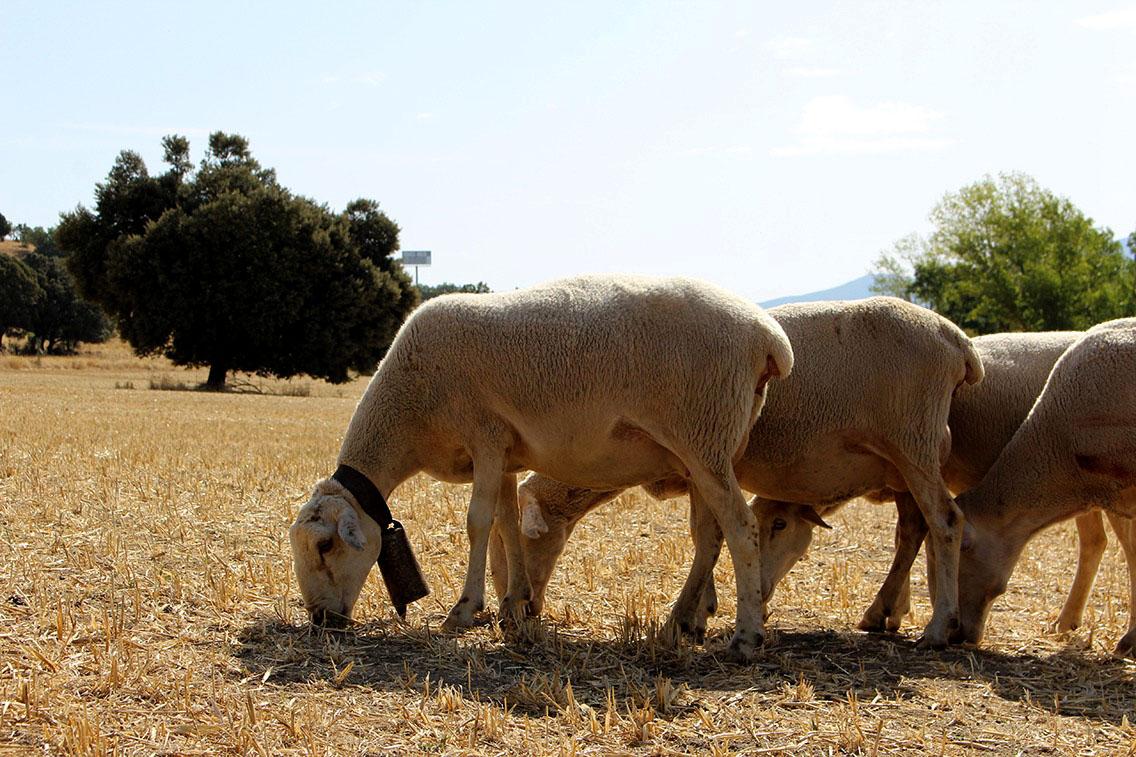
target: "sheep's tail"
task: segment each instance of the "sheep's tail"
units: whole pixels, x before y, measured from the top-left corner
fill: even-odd
[[[766,315],[765,323],[768,339],[764,339],[762,344],[763,352],[759,357],[759,372],[768,373],[770,377],[787,378],[791,372],[794,362],[793,349],[787,336],[779,324],[770,316]]]
[[[985,374],[985,370],[980,356],[970,339],[964,337],[965,341],[963,348],[966,367],[966,371],[964,379],[965,383],[973,385],[982,381]]]
[[[960,352],[964,362],[965,368],[963,383],[971,385],[980,383],[984,379],[985,371],[981,358],[969,337],[957,326],[943,318],[940,323],[940,332],[948,342]]]

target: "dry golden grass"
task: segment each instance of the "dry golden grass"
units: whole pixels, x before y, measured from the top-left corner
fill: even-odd
[[[680,585],[691,555],[683,504],[630,494],[585,520],[572,539],[550,591],[546,619],[526,627],[526,641],[506,642],[491,625],[451,638],[436,631],[459,591],[466,560],[464,517],[468,489],[415,478],[394,495],[392,505],[408,529],[435,593],[398,622],[375,575],[356,610],[360,623],[350,634],[320,635],[307,628],[290,565],[286,528],[315,480],[329,472],[363,381],[340,388],[312,381],[310,397],[226,395],[148,390],[150,377],[199,382],[160,361],[137,361],[119,344],[73,358],[0,358],[0,747],[14,751],[95,754],[498,753],[981,753],[1130,751],[1136,736],[1129,724],[1136,696],[1133,666],[1106,655],[1126,626],[1126,574],[1121,556],[1110,549],[1082,631],[1069,640],[1047,635],[1075,565],[1073,528],[1063,525],[1032,544],[1006,595],[997,604],[984,647],[936,653],[915,650],[912,631],[929,617],[922,572],[916,575],[916,615],[905,636],[868,636],[852,630],[891,560],[893,511],[864,504],[846,508],[777,592],[772,639],[755,665],[727,665],[716,655],[735,612],[728,560],[717,570],[722,607],[707,648],[662,649],[653,637]]]
[[[30,251],[34,251],[34,246],[26,245],[14,240],[0,240],[0,254],[15,255],[21,254]]]

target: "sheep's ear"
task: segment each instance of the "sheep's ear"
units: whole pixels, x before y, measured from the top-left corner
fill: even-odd
[[[343,510],[338,519],[338,533],[341,539],[348,545],[356,549],[360,550],[364,548],[365,542],[357,514],[353,508],[348,507]]]
[[[827,529],[833,528],[824,521],[814,508],[806,505],[798,508],[798,515],[804,520],[817,526]]]
[[[963,537],[961,543],[961,549],[970,549],[974,546],[976,538],[976,528],[968,521],[964,521],[963,530]]]

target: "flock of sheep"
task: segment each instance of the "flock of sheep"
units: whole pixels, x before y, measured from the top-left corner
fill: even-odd
[[[1105,544],[1101,511],[1108,515],[1133,567],[1136,539],[1129,526],[1136,504],[1136,319],[1110,321],[1083,333],[999,334],[970,339],[953,323],[923,308],[892,298],[780,306],[768,312],[718,287],[688,279],[578,277],[510,293],[442,296],[422,306],[406,321],[355,410],[339,456],[340,469],[354,474],[322,480],[290,529],[295,571],[313,623],[344,626],[380,549],[391,519],[383,497],[420,470],[444,481],[474,483],[467,522],[470,554],[464,589],[444,624],[448,631],[468,626],[483,607],[488,562],[504,618],[539,614],[551,573],[574,526],[587,512],[637,484],[657,498],[689,493],[694,562],[667,622],[669,630],[702,639],[717,602],[712,573],[724,539],[734,561],[738,615],[727,653],[744,662],[762,645],[768,604],[778,582],[804,553],[823,517],[857,497],[896,502],[896,554],[890,572],[859,625],[866,630],[897,630],[909,608],[909,571],[925,537],[933,612],[920,643],[935,648],[981,638],[992,601],[1002,593],[1026,541],[1049,524],[1077,515],[1081,546],[1077,577],[1058,622],[1060,630],[1077,626]],[[1117,648],[1126,655],[1136,646],[1135,622]],[[757,494],[747,505],[742,489]],[[518,487],[517,473],[532,471]]]

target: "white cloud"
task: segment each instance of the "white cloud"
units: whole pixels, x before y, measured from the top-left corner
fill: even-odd
[[[809,57],[814,50],[815,42],[811,38],[799,36],[781,36],[767,41],[766,46],[773,56],[782,60],[798,60]]]
[[[713,145],[690,148],[679,151],[677,154],[682,157],[717,157],[740,158],[748,158],[752,156],[753,151],[751,146],[747,145]]]
[[[870,105],[858,105],[848,96],[823,96],[814,98],[806,104],[797,131],[797,144],[772,149],[771,155],[785,157],[821,154],[838,154],[855,155],[938,150],[950,145],[952,140],[932,134],[933,125],[944,117],[941,113],[922,106],[898,102],[882,102]]]
[[[794,67],[785,70],[787,75],[799,78],[830,78],[844,75],[842,71],[836,68],[818,67]]]
[[[1136,31],[1136,5],[1080,18],[1076,22],[1079,26],[1094,30],[1127,30]]]
[[[320,81],[325,84],[331,85],[342,84],[352,84],[373,87],[380,85],[386,80],[386,74],[379,71],[367,71],[349,74],[340,74],[326,75],[321,77]]]
[[[1123,86],[1136,85],[1136,63],[1130,63],[1127,65],[1117,70],[1113,77],[1114,82]]]

